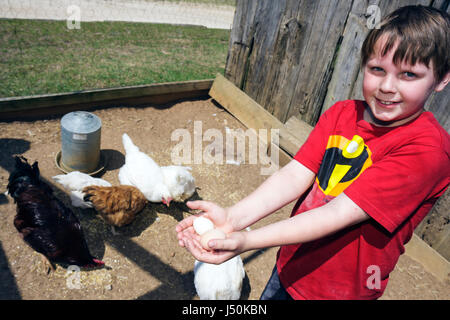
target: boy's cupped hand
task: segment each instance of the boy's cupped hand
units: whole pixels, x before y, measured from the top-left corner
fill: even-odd
[[[192,209],[199,209],[203,212],[194,216],[190,216],[182,220],[176,227],[177,236],[179,245],[186,248],[196,259],[207,263],[218,264],[222,263],[241,253],[240,249],[244,240],[245,235],[241,232],[233,232],[233,227],[228,221],[228,214],[227,210],[211,202],[205,201],[189,201],[186,205]],[[200,237],[195,231],[193,227],[193,221],[200,216],[205,216],[213,222],[216,228],[219,228],[227,234],[226,239],[214,239],[209,241],[208,246],[213,250],[207,250],[200,244]]]

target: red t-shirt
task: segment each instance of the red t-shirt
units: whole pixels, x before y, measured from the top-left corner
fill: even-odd
[[[324,204],[343,192],[372,218],[321,239],[302,244],[282,246],[278,253],[277,264],[280,281],[294,299],[374,299],[381,296],[388,282],[389,273],[393,270],[399,257],[404,251],[404,244],[409,241],[415,228],[431,209],[437,198],[444,193],[450,182],[450,135],[438,124],[431,112],[425,112],[407,124],[392,128],[378,127],[363,120],[364,101],[347,100],[337,103],[324,113],[306,141],[294,158],[316,174],[316,179],[310,191],[296,203],[291,216],[297,215]]]

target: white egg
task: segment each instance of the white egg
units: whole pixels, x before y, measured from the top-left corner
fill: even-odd
[[[212,248],[209,248],[208,243],[210,240],[215,239],[226,239],[226,235],[222,230],[218,229],[212,229],[205,233],[201,236],[200,241],[201,245],[207,250],[209,250]]]
[[[194,230],[195,230],[197,234],[202,235],[207,232],[213,229],[214,229],[214,225],[212,221],[207,218],[203,217],[199,217],[195,219],[193,223]]]

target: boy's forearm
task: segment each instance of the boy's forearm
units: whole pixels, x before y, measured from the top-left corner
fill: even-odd
[[[271,176],[254,191],[248,196],[231,207],[227,209],[231,220],[231,224],[235,227],[235,230],[240,230],[252,224],[298,198],[310,187],[314,180],[315,175],[312,171],[305,167],[295,160],[292,160],[291,162]]]
[[[334,233],[340,230],[368,219],[368,215],[343,193],[341,195],[323,206],[279,222],[268,225],[267,226],[244,233],[245,238],[243,251],[291,244],[302,243],[313,241]]]

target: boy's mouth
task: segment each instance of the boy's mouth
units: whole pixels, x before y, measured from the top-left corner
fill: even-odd
[[[376,102],[383,107],[392,107],[399,104],[402,101],[396,101],[382,100],[375,97]]]

